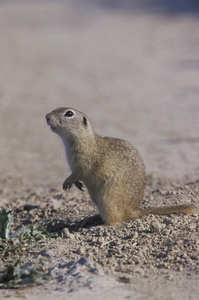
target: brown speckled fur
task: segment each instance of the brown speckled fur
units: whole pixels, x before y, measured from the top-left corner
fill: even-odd
[[[138,151],[132,146],[123,140],[114,138],[100,136],[94,132],[92,125],[86,116],[82,113],[71,108],[58,108],[46,115],[47,122],[51,127],[51,129],[61,137],[64,143],[67,157],[72,173],[65,181],[63,185],[64,189],[68,189],[74,184],[81,186],[81,181],[85,184],[92,200],[98,208],[99,213],[107,225],[116,225],[128,220],[137,218],[146,214],[192,213],[195,207],[191,205],[182,205],[172,207],[152,208],[144,210],[140,209],[140,203],[143,198],[146,181],[145,169],[143,161]],[[68,111],[71,116],[65,116]]]

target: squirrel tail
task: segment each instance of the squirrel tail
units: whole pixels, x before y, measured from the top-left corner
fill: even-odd
[[[169,206],[163,207],[154,207],[145,209],[141,209],[140,212],[140,216],[149,215],[149,214],[160,215],[164,215],[176,213],[177,214],[192,214],[196,212],[196,206],[192,204],[186,204],[182,205]]]

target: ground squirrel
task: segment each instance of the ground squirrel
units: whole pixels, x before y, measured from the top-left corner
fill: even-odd
[[[73,184],[82,191],[83,183],[86,187],[92,200],[98,208],[99,212],[96,218],[103,220],[106,225],[116,225],[129,220],[134,219],[147,214],[160,214],[181,213],[188,214],[194,212],[194,205],[182,205],[166,207],[157,207],[146,209],[140,209],[140,203],[143,198],[146,181],[145,167],[142,159],[138,151],[132,146],[123,140],[115,138],[105,137],[96,134],[91,124],[86,115],[72,108],[58,108],[46,115],[47,124],[51,127],[52,131],[58,134],[62,139],[64,143],[68,162],[71,169],[72,173],[63,183],[63,190],[70,189]]]

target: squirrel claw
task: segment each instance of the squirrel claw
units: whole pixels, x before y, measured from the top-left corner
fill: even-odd
[[[76,187],[82,191],[84,191],[83,187],[84,189],[84,185],[79,181],[77,181],[74,183]]]

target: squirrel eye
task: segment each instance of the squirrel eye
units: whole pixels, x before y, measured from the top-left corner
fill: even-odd
[[[73,112],[69,110],[70,111],[67,111],[64,115],[64,116],[69,117],[71,117],[75,114]]]

